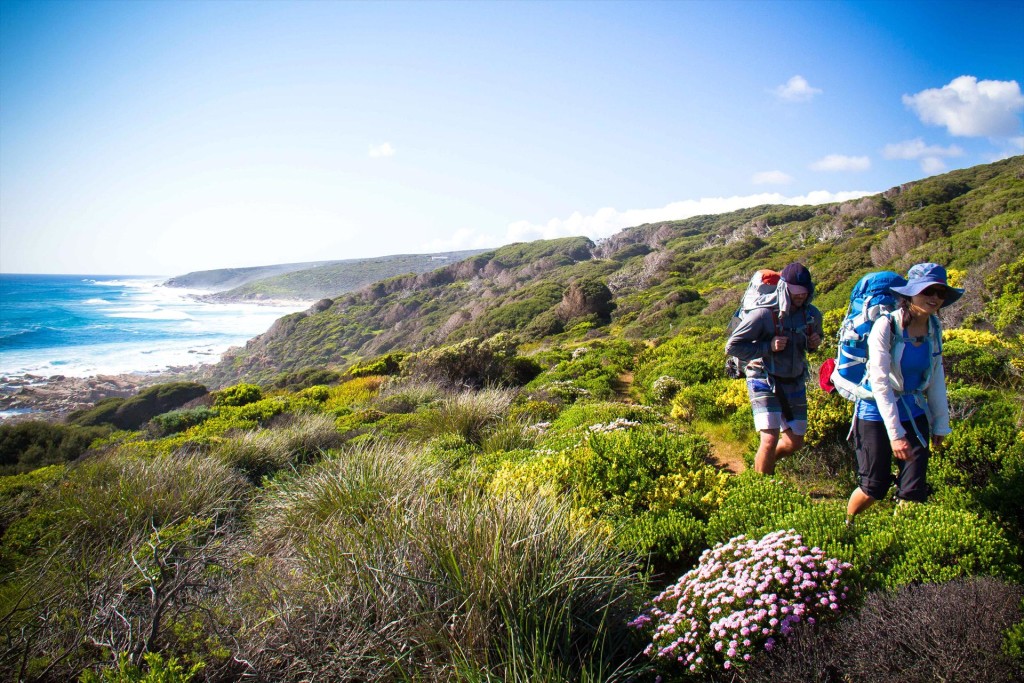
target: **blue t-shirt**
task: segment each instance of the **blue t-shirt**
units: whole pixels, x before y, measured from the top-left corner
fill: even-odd
[[[905,345],[900,365],[904,383],[904,394],[910,394],[916,391],[922,385],[931,363],[931,345],[927,340],[919,345],[913,344],[904,332]],[[900,422],[905,422],[924,414],[924,409],[917,404],[913,397],[907,396],[905,401],[896,396]],[[874,399],[866,399],[857,402],[857,418],[870,421],[882,422],[882,418]],[[910,412],[906,412],[909,406]]]

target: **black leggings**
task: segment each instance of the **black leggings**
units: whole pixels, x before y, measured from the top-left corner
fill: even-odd
[[[859,485],[862,491],[872,498],[878,500],[884,498],[893,482],[892,469],[893,454],[889,437],[883,422],[856,419],[855,441],[858,469]],[[913,423],[908,421],[901,423],[911,444],[913,460],[897,460],[898,473],[895,479],[898,499],[920,502],[927,500],[928,490],[926,479],[927,465],[930,454],[929,443],[929,427],[927,417],[921,414]],[[922,444],[916,432],[926,441]]]

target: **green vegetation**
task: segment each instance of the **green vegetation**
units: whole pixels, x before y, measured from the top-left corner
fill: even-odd
[[[115,428],[129,430],[138,428],[154,417],[207,394],[206,386],[189,382],[178,382],[158,385],[147,388],[131,398],[108,398],[97,403],[93,408],[72,413],[67,419],[70,424],[86,427],[91,426],[109,425]]]
[[[821,207],[758,207],[728,214],[631,228],[597,246],[583,237],[510,245],[428,273],[390,278],[283,320],[217,370],[219,390],[186,399],[179,384],[100,404],[64,425],[26,423],[0,429],[0,591],[0,667],[12,680],[151,681],[654,681],[729,681],[723,658],[733,649],[744,680],[838,681],[855,667],[862,680],[885,680],[913,665],[926,681],[970,663],[991,680],[1016,680],[1023,672],[1024,436],[1020,281],[1024,202],[1024,157],[941,176],[847,204]],[[946,314],[945,350],[954,431],[930,461],[933,495],[926,505],[878,503],[848,529],[842,520],[856,465],[847,442],[850,403],[810,389],[808,446],[769,477],[741,471],[754,452],[745,383],[723,378],[724,327],[752,270],[801,258],[816,276],[827,329],[835,330],[851,286],[869,268],[902,268],[925,258],[946,262],[969,293]],[[795,566],[848,563],[828,605],[806,612],[820,623],[753,615],[767,629],[702,660],[690,671],[641,655],[650,638],[628,627],[669,583],[697,567],[750,563],[781,534]],[[697,605],[704,624],[736,596],[709,576]],[[758,570],[794,602],[803,601],[777,561]],[[811,359],[818,364],[834,351],[828,344]],[[913,648],[889,648],[890,633]]]

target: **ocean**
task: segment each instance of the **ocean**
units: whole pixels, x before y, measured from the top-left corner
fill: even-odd
[[[166,278],[75,275],[28,275],[0,274],[0,376],[10,377],[23,375],[85,377],[103,374],[156,373],[178,366],[215,363],[224,351],[266,331],[278,317],[307,308],[311,302],[288,305],[229,304],[204,303],[192,297],[200,291],[161,286]]]

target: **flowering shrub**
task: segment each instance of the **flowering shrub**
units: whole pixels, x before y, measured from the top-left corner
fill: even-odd
[[[772,532],[758,540],[738,536],[703,553],[697,566],[655,598],[651,607],[632,622],[633,627],[651,630],[652,640],[644,652],[656,660],[681,666],[693,673],[704,673],[719,669],[741,668],[759,650],[772,650],[778,638],[790,635],[796,625],[802,622],[812,624],[839,611],[848,597],[842,576],[851,566],[827,556],[818,548],[808,548],[798,534],[791,530]]]
[[[676,378],[666,375],[662,375],[653,382],[651,390],[651,394],[654,399],[659,402],[666,402],[672,399],[682,387],[682,383]]]
[[[718,379],[710,382],[692,385],[681,389],[672,400],[671,413],[672,417],[685,421],[696,418],[717,421],[727,418],[741,408],[749,405],[745,380]]]
[[[588,427],[588,431],[592,433],[606,433],[616,431],[622,431],[630,428],[641,426],[640,422],[633,421],[620,417],[606,423],[593,424]]]

